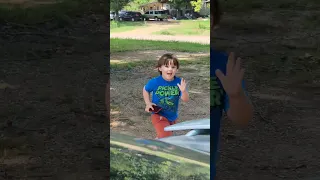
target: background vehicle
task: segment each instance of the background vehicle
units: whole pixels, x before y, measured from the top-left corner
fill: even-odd
[[[110,21],[114,20],[115,18],[115,12],[110,11]]]
[[[128,11],[120,11],[119,14],[119,21],[142,21],[143,19],[143,17],[141,13],[140,12]]]
[[[182,179],[189,179],[210,180],[210,155],[202,153],[163,142],[156,140],[143,139],[115,133],[110,133],[110,179],[114,180],[133,179],[152,179],[159,180]]]
[[[148,10],[150,11],[146,11],[143,16],[144,16],[145,20],[153,19],[157,21],[159,20],[161,21],[165,19],[168,19],[168,16],[167,11],[161,10]]]

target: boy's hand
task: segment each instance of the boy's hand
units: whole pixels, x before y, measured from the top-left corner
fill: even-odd
[[[225,76],[221,70],[216,70],[216,75],[219,79],[220,80],[225,91],[228,95],[230,97],[238,97],[242,92],[242,80],[245,72],[243,68],[241,68],[241,62],[240,58],[237,58],[236,62],[235,60],[234,53],[230,53],[228,60],[226,72],[226,74]]]
[[[186,81],[182,78],[181,80],[181,84],[178,83],[177,85],[179,88],[181,92],[185,92],[186,91],[186,87],[187,85]]]
[[[156,104],[149,102],[151,103],[147,103],[145,109],[146,112],[150,112],[150,108],[152,110],[154,110],[153,105],[157,105]]]

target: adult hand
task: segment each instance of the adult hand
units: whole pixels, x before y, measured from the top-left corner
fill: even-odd
[[[228,95],[230,97],[236,97],[242,94],[242,82],[244,75],[245,70],[242,68],[241,67],[241,59],[239,58],[238,57],[236,61],[235,59],[233,51],[229,56],[226,70],[226,74],[225,74],[220,70],[219,69],[215,72],[217,77],[218,77],[225,91]]]

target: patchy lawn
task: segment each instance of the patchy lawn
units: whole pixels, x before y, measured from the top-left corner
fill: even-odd
[[[204,20],[182,20],[178,21],[179,23],[173,27],[163,30],[155,32],[152,34],[163,35],[195,35],[210,36],[210,20],[208,19]]]
[[[192,52],[207,52],[209,51],[209,47],[210,46],[201,44],[195,43],[191,43],[177,42],[173,41],[171,42],[147,40],[141,40],[125,39],[121,39],[113,38],[115,39],[110,39],[110,47],[111,53],[114,52],[134,51],[139,50],[166,50],[171,51]]]
[[[110,32],[112,33],[116,33],[130,31],[134,30],[138,28],[143,28],[149,26],[143,21],[132,22],[128,21],[129,22],[125,21],[111,21],[110,24]]]

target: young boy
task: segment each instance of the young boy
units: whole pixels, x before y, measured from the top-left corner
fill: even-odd
[[[243,84],[244,69],[241,68],[241,63],[239,57],[236,61],[233,52],[228,55],[226,53],[217,51],[211,48],[210,61],[211,93],[210,91],[211,100],[210,99],[211,139],[211,146],[212,150],[211,161],[211,180],[215,180],[216,174],[216,162],[218,146],[220,131],[220,123],[222,116],[222,112],[225,111],[229,119],[235,123],[242,125],[246,125],[253,115],[253,108],[248,97],[246,95]],[[213,5],[211,11],[211,31],[212,33],[216,26],[220,21],[221,13],[219,5],[218,0],[213,0]],[[213,43],[211,47],[215,47]],[[215,38],[211,36],[213,39]]]
[[[157,105],[163,109],[157,113],[152,113],[151,117],[152,123],[156,131],[157,137],[155,138],[162,138],[167,137],[172,135],[172,132],[164,131],[165,127],[170,125],[175,124],[178,118],[178,110],[179,100],[187,102],[189,99],[189,95],[187,91],[187,86],[185,80],[175,76],[179,68],[179,63],[177,58],[172,54],[163,54],[158,61],[157,67],[160,74],[161,75],[152,79],[144,86],[143,91],[143,96],[146,106],[144,111],[150,112],[150,109],[154,111],[153,105]],[[152,93],[152,101],[150,101],[150,93]]]

